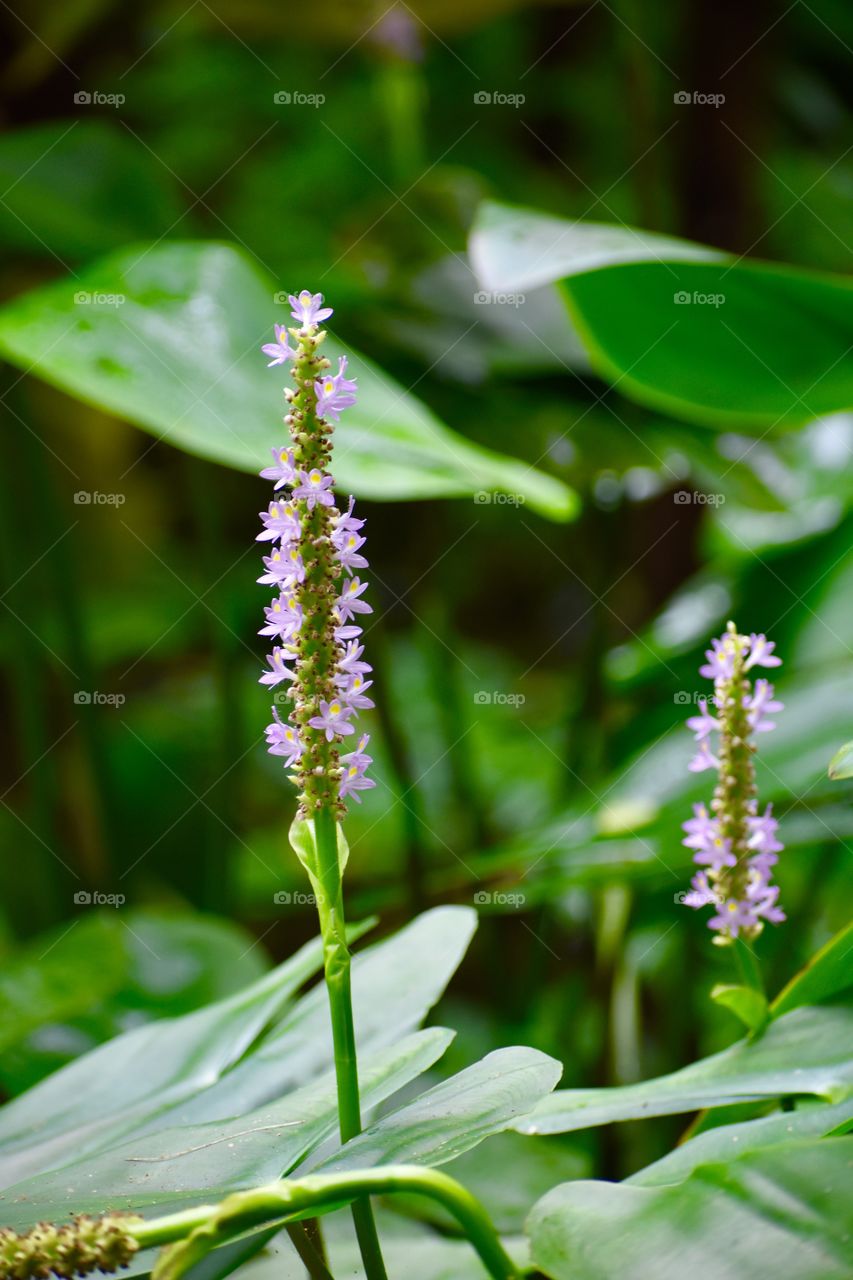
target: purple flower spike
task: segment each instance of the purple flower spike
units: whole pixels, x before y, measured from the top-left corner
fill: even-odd
[[[289,295],[288,300],[291,305],[291,316],[305,328],[313,328],[333,314],[333,308],[323,307],[323,295],[319,293],[313,295],[307,290],[303,290],[297,296]]]
[[[713,639],[700,673],[714,680],[714,717],[709,712],[705,698],[699,701],[699,714],[687,720],[700,745],[687,767],[692,772],[716,769],[718,780],[711,806],[694,805],[694,816],[684,823],[684,845],[693,851],[693,861],[703,869],[692,878],[693,891],[683,897],[686,904],[695,908],[713,903],[717,910],[707,923],[717,934],[716,942],[729,943],[741,937],[750,942],[758,936],[766,923],[781,923],[786,917],[777,903],[779,888],[771,883],[772,870],[783,847],[777,837],[778,823],[769,804],[759,816],[755,794],[754,746],[750,736],[772,730],[775,726],[768,716],[784,708],[775,698],[773,685],[761,676],[752,683],[747,673],[755,666],[772,667],[782,664],[773,652],[775,645],[762,634],[740,635],[731,622],[723,636]]]
[[[372,760],[365,752],[368,736],[362,735],[357,749],[341,756],[342,744],[356,732],[353,717],[372,708],[370,666],[365,660],[358,616],[373,612],[364,597],[368,584],[353,573],[369,568],[364,553],[363,519],[355,516],[352,496],[343,511],[336,507],[330,470],[332,425],[356,399],[356,381],[347,377],[347,357],[339,357],[337,373],[329,373],[329,361],[321,355],[318,324],[332,314],[320,295],[305,291],[289,299],[299,331],[276,327],[277,342],[265,348],[275,365],[292,358],[291,374],[297,389],[284,392],[291,410],[285,418],[291,437],[289,445],[272,450],[273,463],[260,473],[281,493],[261,515],[263,528],[257,539],[270,544],[258,582],[278,593],[265,610],[265,624],[259,633],[276,641],[258,682],[272,690],[287,684],[288,722],[282,721],[276,709],[266,732],[269,753],[283,758],[299,791],[299,816],[312,817],[322,808],[344,813],[343,800],[350,796],[360,803],[360,793],[376,785],[365,773]]]

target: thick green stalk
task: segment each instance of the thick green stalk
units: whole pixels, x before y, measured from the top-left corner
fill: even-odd
[[[128,1223],[126,1230],[142,1248],[165,1245],[193,1236],[184,1253],[174,1252],[157,1270],[158,1280],[176,1280],[195,1262],[201,1259],[209,1250],[244,1231],[271,1222],[288,1220],[365,1195],[421,1194],[441,1204],[459,1223],[493,1280],[518,1280],[519,1272],[503,1248],[496,1231],[483,1206],[464,1187],[441,1171],[415,1166],[402,1165],[332,1174],[315,1174],[232,1195],[220,1205],[194,1208],[163,1218],[142,1223]]]
[[[740,936],[734,943],[739,970],[744,983],[760,993],[764,994],[764,986],[760,966],[756,955],[749,942]]]
[[[314,821],[319,876],[318,908],[324,951],[324,966],[331,1016],[341,1141],[346,1142],[361,1132],[361,1116],[351,992],[351,961],[347,944],[335,815],[330,807],[315,810]],[[353,1202],[352,1215],[368,1280],[385,1280],[386,1274],[370,1202],[365,1199]]]

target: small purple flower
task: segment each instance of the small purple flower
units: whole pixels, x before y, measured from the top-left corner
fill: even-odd
[[[713,873],[719,873],[723,867],[736,867],[737,859],[732,850],[732,840],[717,835],[694,854],[694,862],[698,865],[709,867]]]
[[[729,636],[719,637],[711,640],[712,648],[705,653],[707,661],[699,670],[699,674],[710,679],[718,680],[730,678],[732,671],[735,655]]]
[[[291,725],[282,722],[276,709],[273,709],[274,722],[266,727],[267,750],[271,755],[284,756],[288,767],[294,764],[299,759],[303,752],[304,746],[297,732]]]
[[[367,540],[355,533],[348,533],[340,540],[334,534],[332,540],[337,552],[338,562],[345,571],[351,574],[354,569],[360,569],[368,567],[368,561],[363,555],[359,554],[359,549]]]
[[[337,667],[340,679],[348,680],[352,675],[369,673],[372,669],[369,664],[360,660],[365,648],[355,640],[351,640],[346,645],[343,655],[338,658]]]
[[[720,764],[719,760],[711,751],[707,740],[706,739],[701,742],[698,752],[691,760],[688,765],[689,772],[700,772],[710,769],[718,769]]]
[[[772,923],[780,923],[785,921],[786,917],[782,909],[776,905],[779,894],[779,886],[769,884],[766,875],[756,868],[751,867],[749,883],[747,889],[747,899],[751,906],[752,911],[757,920],[765,919]]]
[[[704,804],[698,803],[693,805],[694,817],[682,823],[682,829],[687,833],[687,837],[681,843],[690,848],[702,848],[709,841],[714,839],[719,834],[715,819],[710,816]]]
[[[263,469],[260,473],[261,478],[275,481],[274,490],[278,490],[282,486],[292,484],[295,473],[294,455],[292,450],[272,448],[272,453],[275,465]]]
[[[694,909],[698,909],[716,902],[716,895],[709,883],[707,875],[704,871],[698,871],[691,880],[692,890],[684,895],[683,900],[684,904]]]
[[[375,705],[370,698],[366,696],[366,692],[372,685],[372,681],[364,681],[362,674],[356,674],[347,680],[346,684],[341,690],[343,699],[354,710],[370,709]]]
[[[345,584],[337,601],[337,611],[341,622],[345,623],[356,614],[373,612],[371,606],[359,598],[367,588],[367,583],[363,583],[358,577],[352,577]]]
[[[263,345],[261,349],[263,353],[272,357],[267,367],[282,364],[295,357],[296,352],[289,345],[289,336],[286,327],[276,324],[274,328],[276,342]]]
[[[264,636],[272,636],[277,635],[284,641],[288,641],[298,633],[302,624],[302,606],[293,595],[282,595],[277,598],[264,610],[267,622],[258,634]]]
[[[369,735],[364,734],[360,739],[356,750],[341,757],[340,763],[343,768],[343,774],[341,780],[341,796],[345,797],[351,793],[359,804],[360,802],[357,792],[375,786],[375,781],[364,777],[366,770],[372,762],[372,758],[365,753],[365,748],[369,740]]]
[[[282,587],[293,581],[293,574],[291,556],[294,552],[299,555],[295,548],[285,551],[279,545],[268,557],[262,557],[266,572],[257,579],[258,584]]]
[[[339,421],[340,412],[354,404],[356,400],[357,385],[355,380],[346,378],[347,357],[342,355],[339,359],[339,370],[337,375],[327,374],[313,384],[317,398],[317,413],[319,418],[329,418],[335,422]]]
[[[353,515],[354,505],[354,498],[350,495],[347,510],[338,514],[335,520],[335,531],[333,535],[333,540],[342,538],[345,533],[358,532],[366,523],[363,518],[358,518]],[[337,540],[334,545],[338,545]]]
[[[749,639],[749,651],[743,669],[748,672],[753,666],[761,666],[767,668],[780,666],[782,660],[773,654],[775,647],[775,642],[767,640],[765,635],[752,633]]]
[[[766,715],[780,711],[784,709],[784,704],[774,699],[774,686],[764,678],[758,678],[755,682],[752,695],[745,695],[743,706],[748,709],[748,719],[753,732],[762,732],[769,731],[775,728],[775,722],[765,719]]]
[[[297,472],[298,483],[293,492],[294,498],[306,500],[309,511],[317,504],[331,507],[334,503],[334,498],[331,491],[333,484],[332,477],[315,468],[308,472],[301,470]]]
[[[286,663],[293,660],[294,654],[281,647],[275,646],[272,653],[266,657],[271,670],[263,673],[258,682],[271,687],[275,687],[283,681],[295,679],[294,673]]]
[[[291,305],[293,318],[305,328],[314,327],[332,315],[334,309],[323,306],[323,295],[319,293],[313,295],[307,290],[302,290],[298,296],[289,295],[288,300]]]
[[[287,541],[298,538],[299,532],[298,513],[292,503],[274,502],[269,505],[268,511],[259,513],[264,528],[262,532],[256,536],[256,541],[281,539]]]
[[[735,940],[742,931],[752,928],[756,923],[755,914],[751,905],[747,902],[734,899],[728,899],[718,908],[718,913],[708,920],[708,927],[726,933]]]
[[[348,717],[353,714],[352,708],[348,706],[340,700],[336,699],[330,702],[320,701],[320,715],[313,717],[309,720],[309,725],[314,728],[325,731],[326,740],[331,742],[336,735],[345,736],[354,732],[354,728],[349,722]]]
[[[708,712],[706,698],[701,698],[698,703],[699,715],[689,717],[686,722],[688,727],[694,731],[696,739],[700,741],[708,737],[711,732],[720,728],[720,722]]]
[[[747,817],[747,823],[750,833],[748,843],[750,848],[758,852],[775,854],[781,851],[784,847],[775,837],[780,823],[772,816],[772,804],[768,803],[764,814]]]

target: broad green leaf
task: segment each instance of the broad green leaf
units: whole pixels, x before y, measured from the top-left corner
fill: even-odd
[[[801,971],[794,976],[773,1002],[771,1008],[775,1018],[799,1006],[826,1002],[853,986],[853,966],[850,961],[853,956],[853,921],[824,945]]]
[[[562,1073],[562,1064],[532,1048],[516,1047],[496,1050],[477,1063],[422,1094],[416,1101],[384,1117],[380,1121],[344,1146],[337,1154],[319,1164],[315,1172],[331,1172],[394,1163],[442,1164],[455,1158],[489,1137],[507,1129],[555,1087]]]
[[[321,946],[316,941],[243,994],[184,1018],[169,1020],[126,1034],[70,1065],[0,1111],[0,1177],[10,1199],[26,1196],[25,1215],[33,1205],[72,1187],[63,1204],[68,1211],[100,1186],[102,1197],[121,1185],[190,1199],[201,1186],[212,1187],[228,1159],[233,1172],[244,1166],[247,1179],[277,1176],[334,1132],[334,1059],[325,986],[320,984],[296,1001],[291,997],[321,964]],[[477,921],[474,911],[460,907],[441,907],[425,913],[392,937],[355,956],[351,975],[360,1058],[366,1073],[373,1072],[375,1101],[390,1094],[409,1071],[420,1074],[446,1046],[448,1033],[438,1032],[408,1044],[397,1056],[395,1047],[419,1024],[460,962]],[[314,1117],[314,1128],[298,1129],[302,1114]],[[145,1175],[136,1179],[130,1163],[145,1164]],[[270,1150],[281,1164],[269,1173]]]
[[[853,777],[853,741],[846,743],[835,753],[828,767],[829,776],[834,780],[842,780]]]
[[[253,473],[268,462],[271,447],[281,444],[284,371],[268,367],[258,347],[270,338],[273,322],[288,323],[289,310],[274,286],[241,252],[228,244],[186,242],[141,246],[115,254],[86,269],[78,278],[55,281],[0,307],[0,350],[9,360],[79,398],[122,417],[188,452]],[[569,519],[577,506],[572,492],[561,482],[527,465],[477,446],[445,427],[426,407],[360,354],[348,349],[350,373],[358,378],[360,396],[336,429],[333,470],[342,491],[382,499],[464,496],[493,491],[509,492],[550,518]],[[333,360],[344,348],[328,342],[325,350]]]
[[[595,369],[632,399],[689,421],[756,431],[795,426],[853,406],[853,289],[847,279],[738,259],[708,249],[629,229],[568,222],[524,209],[487,205],[481,209],[472,237],[471,255],[485,287],[499,291],[552,282],[559,285]]]
[[[534,1265],[554,1280],[609,1280],[617,1276],[630,1276],[632,1280],[680,1280],[692,1274],[704,1280],[754,1280],[758,1276],[772,1276],[776,1280],[843,1280],[850,1275],[853,1202],[848,1194],[853,1138],[841,1137],[787,1142],[728,1162],[699,1165],[682,1183],[651,1187],[601,1182],[568,1183],[554,1189],[534,1207],[527,1225]]]
[[[4,193],[0,209],[0,231],[6,244],[55,261],[99,254],[141,237],[165,235],[181,217],[182,209],[166,169],[120,125],[101,118],[86,121],[65,119],[4,133],[0,140],[0,184]]]
[[[725,1124],[701,1133],[685,1142],[659,1160],[627,1179],[630,1184],[645,1186],[668,1184],[681,1181],[698,1165],[727,1161],[746,1153],[795,1139],[833,1135],[845,1132],[853,1122],[853,1098],[831,1105],[807,1101],[793,1111],[780,1111],[768,1116],[739,1123]]]
[[[198,1091],[210,1089],[229,1069],[235,1067],[296,992],[322,965],[322,945],[317,941],[307,944],[296,955],[241,993],[185,1016],[145,1025],[123,1034],[67,1065],[0,1110],[0,1186],[69,1161],[120,1139],[192,1098]]]
[[[131,1205],[148,1217],[173,1211],[185,1205],[222,1199],[231,1191],[250,1188],[271,1181],[296,1168],[308,1153],[336,1134],[338,1119],[334,1068],[329,1068],[318,1078],[283,1097],[232,1119],[177,1125],[137,1135],[92,1156],[7,1187],[2,1194],[5,1204],[4,1221],[26,1224],[37,1219],[56,1220],[77,1212],[97,1212],[107,1205]],[[432,1066],[453,1037],[451,1032],[433,1027],[366,1055],[361,1064],[361,1087],[365,1107],[378,1105]]]
[[[769,1016],[768,1002],[763,993],[752,987],[740,985],[717,984],[712,990],[711,997],[715,1002],[727,1008],[751,1031],[755,1032],[762,1028],[768,1020]]]
[[[521,1132],[535,1134],[561,1133],[626,1120],[689,1112],[705,1108],[759,1099],[812,1095],[831,1101],[843,1099],[853,1088],[853,1008],[831,1006],[823,1008],[799,1008],[773,1021],[759,1038],[742,1040],[725,1050],[666,1076],[628,1086],[606,1089],[559,1090],[541,1102],[531,1117],[516,1126]]]

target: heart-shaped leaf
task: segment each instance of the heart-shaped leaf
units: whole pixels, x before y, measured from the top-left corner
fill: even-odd
[[[125,249],[87,268],[81,275],[44,286],[0,307],[0,351],[11,361],[85,401],[119,415],[188,452],[250,472],[268,464],[270,449],[282,443],[283,372],[266,368],[258,347],[271,336],[273,322],[291,323],[285,299],[242,253],[226,243],[178,242]],[[475,445],[447,428],[424,405],[359,353],[349,350],[350,374],[358,378],[359,398],[336,429],[333,471],[342,490],[378,500],[506,492],[552,519],[569,519],[577,506],[573,493],[561,482],[525,464]],[[344,349],[330,341],[323,350],[333,359]]]

